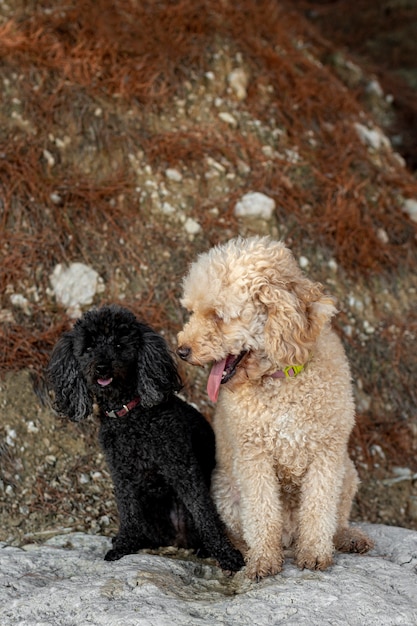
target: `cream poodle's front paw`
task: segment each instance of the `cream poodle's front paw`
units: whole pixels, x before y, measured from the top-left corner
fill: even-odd
[[[247,577],[253,580],[259,580],[267,576],[275,575],[281,571],[284,559],[282,551],[274,555],[265,555],[256,553],[252,550],[249,550],[246,556],[246,566],[245,570]]]
[[[296,554],[296,562],[297,566],[301,569],[320,570],[324,570],[331,566],[333,562],[332,552],[328,553],[324,553],[318,554],[314,551],[300,550]]]
[[[335,547],[338,551],[348,553],[365,553],[374,547],[374,542],[364,533],[358,528],[354,528],[348,527],[337,531],[334,538]]]

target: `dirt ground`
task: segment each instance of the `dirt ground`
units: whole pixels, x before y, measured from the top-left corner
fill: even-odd
[[[340,312],[334,323],[351,360],[358,420],[351,439],[351,453],[363,481],[353,507],[352,519],[417,528],[417,356],[415,351],[417,328],[417,226],[404,209],[404,200],[417,200],[417,184],[409,157],[410,143],[399,140],[395,101],[376,86],[377,76],[335,44],[304,17],[306,3],[262,2],[190,2],[82,1],[77,3],[14,1],[0,4],[0,368],[0,540],[16,545],[40,541],[53,534],[73,530],[113,534],[118,523],[111,482],[96,438],[97,425],[93,419],[77,425],[58,419],[39,402],[32,389],[31,375],[41,373],[56,338],[72,321],[51,290],[50,276],[57,263],[83,262],[98,271],[103,287],[92,303],[121,302],[165,335],[172,348],[185,317],[179,302],[182,277],[197,253],[238,234],[266,233],[285,240],[310,274],[338,298]],[[259,191],[274,199],[277,207],[271,220],[235,218],[234,203],[248,191]],[[211,419],[213,408],[205,394],[206,372],[180,363],[184,392]],[[374,132],[375,145],[361,141],[357,124]],[[399,152],[406,147],[407,164]]]

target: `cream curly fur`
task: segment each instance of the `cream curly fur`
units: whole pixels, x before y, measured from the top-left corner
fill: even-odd
[[[202,365],[247,351],[230,380],[222,385],[214,417],[217,451],[217,465],[213,480],[213,497],[234,543],[245,552],[247,576],[258,579],[282,570],[284,549],[292,545],[299,568],[326,569],[332,562],[334,549],[352,552],[366,552],[373,544],[359,529],[349,527],[349,513],[358,482],[357,473],[348,455],[348,441],[354,422],[354,407],[349,366],[341,342],[329,323],[336,311],[333,298],[324,294],[322,286],[305,277],[288,249],[281,243],[266,237],[254,237],[247,239],[238,238],[200,255],[184,279],[182,304],[191,312],[189,321],[178,335],[178,354],[193,365]],[[305,365],[304,370],[291,378],[275,378],[273,374],[289,365]]]

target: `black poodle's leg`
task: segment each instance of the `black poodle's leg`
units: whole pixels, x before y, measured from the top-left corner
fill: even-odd
[[[203,543],[203,549],[205,548],[210,555],[217,559],[221,568],[228,571],[235,572],[241,569],[245,563],[241,553],[235,548],[225,534],[225,529],[223,525],[207,490],[202,491],[202,485],[198,494],[194,494],[195,497],[184,496],[184,502],[193,517],[194,523]]]
[[[212,500],[207,486],[198,467],[189,460],[189,465],[184,458],[177,459],[175,463],[170,463],[171,471],[175,466],[175,472],[170,471],[170,476],[166,478],[176,490],[178,498],[182,501],[192,518],[194,527],[200,537],[200,546],[207,551],[209,555],[217,559],[221,568],[228,571],[235,572],[242,568],[244,564],[244,560],[241,554],[232,544],[226,535],[225,529]]]
[[[105,556],[105,560],[117,560],[127,554],[135,553],[142,548],[157,548],[168,545],[175,545],[176,533],[175,527],[170,513],[173,507],[173,494],[169,493],[156,495],[145,492],[143,488],[134,487],[132,480],[122,486],[118,480],[116,494],[120,520],[119,533],[112,539],[112,548]]]
[[[140,549],[146,547],[151,547],[150,542],[146,535],[146,528],[147,526],[140,500],[130,484],[116,479],[114,482],[116,498],[119,516],[119,529],[118,534],[112,539],[112,548],[105,554],[105,560],[112,561],[117,560],[128,554],[136,553]]]
[[[133,554],[147,545],[145,538],[140,536],[137,527],[130,528],[124,525],[120,527],[118,534],[112,539],[112,547],[105,555],[105,560],[110,561],[118,560],[124,556],[129,554]]]

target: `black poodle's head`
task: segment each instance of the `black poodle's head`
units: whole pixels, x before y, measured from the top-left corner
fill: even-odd
[[[150,407],[160,403],[167,395],[180,389],[181,383],[173,358],[164,339],[147,325],[138,321],[133,313],[124,307],[110,305],[88,311],[76,322],[71,330],[63,334],[53,350],[47,370],[47,380],[55,395],[55,407],[57,411],[75,421],[85,418],[92,412],[93,402],[97,402],[99,406],[105,410],[112,410],[122,406],[138,396],[143,407]]]

